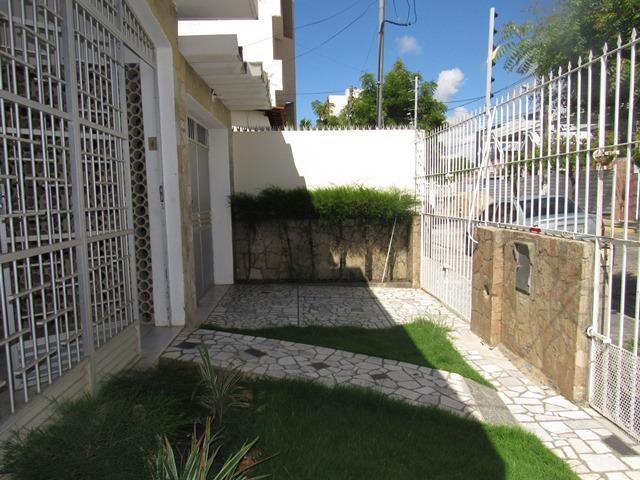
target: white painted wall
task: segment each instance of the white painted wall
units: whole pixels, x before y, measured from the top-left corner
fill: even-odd
[[[336,130],[332,131],[297,131],[233,132],[234,183],[236,192],[255,193],[264,188],[271,186],[286,188],[306,187],[310,188],[335,185],[358,184],[374,187],[396,187],[414,191],[415,130]]]

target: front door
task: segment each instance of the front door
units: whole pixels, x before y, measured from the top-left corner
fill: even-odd
[[[191,172],[192,204],[192,217],[195,270],[196,295],[199,300],[213,283],[213,252],[212,229],[211,200],[209,176],[209,150],[208,131],[205,127],[189,117],[188,121],[189,143],[189,156]]]

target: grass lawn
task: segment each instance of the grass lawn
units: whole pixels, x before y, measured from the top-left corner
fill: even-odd
[[[269,473],[274,479],[321,480],[366,479],[370,480],[449,479],[499,480],[506,479],[578,479],[565,463],[544,447],[538,439],[518,428],[486,425],[463,419],[434,408],[416,407],[386,398],[378,393],[348,387],[328,388],[302,381],[255,380],[249,386],[253,392],[254,401],[250,413],[238,411],[234,422],[240,441],[257,433],[260,437],[259,446],[264,456],[276,455],[258,467],[255,473]]]
[[[468,364],[455,348],[448,337],[448,329],[425,319],[418,319],[411,323],[383,329],[369,329],[353,327],[285,327],[254,329],[225,329],[211,325],[203,325],[202,328],[206,328],[250,335],[277,339],[320,346],[385,358],[457,373],[465,377],[492,388],[494,387]]]
[[[222,458],[237,450],[245,441],[259,436],[258,450],[262,457],[274,456],[253,470],[250,475],[265,473],[274,479],[325,480],[364,479],[368,480],[441,479],[577,479],[568,466],[549,451],[533,436],[515,428],[490,426],[459,418],[433,408],[410,406],[370,391],[351,388],[328,388],[300,381],[244,379],[248,408],[235,410],[228,416],[222,431],[224,441]],[[92,480],[149,479],[148,460],[157,448],[157,435],[166,434],[176,449],[176,458],[184,459],[194,422],[202,426],[204,411],[194,400],[198,384],[197,366],[163,361],[158,368],[126,372],[108,382],[96,396],[64,404],[55,421],[3,449],[2,473],[11,472],[16,480],[37,479]]]

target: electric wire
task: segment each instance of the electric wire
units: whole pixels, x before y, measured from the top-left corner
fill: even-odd
[[[361,2],[363,0],[357,0],[351,4],[347,7],[331,15],[318,20],[307,23],[296,27],[295,29],[297,30],[316,25],[332,19],[346,12]]]
[[[362,12],[350,22],[342,28],[336,32],[314,47],[301,53],[296,55],[288,60],[296,59],[313,52],[318,49],[325,45],[338,36],[344,32],[352,26],[359,20],[364,17],[376,0],[372,0]]]

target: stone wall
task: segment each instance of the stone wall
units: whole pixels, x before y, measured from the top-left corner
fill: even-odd
[[[354,222],[347,222],[339,228],[318,220],[271,220],[252,225],[237,221],[233,223],[235,281],[362,281],[381,282],[383,274],[393,225],[370,225],[360,226]],[[412,222],[397,223],[393,238],[385,281],[406,282],[417,285],[419,274],[419,219]]]
[[[591,321],[591,307],[593,264],[593,247],[591,243],[525,232],[487,227],[477,229],[478,245],[473,255],[472,306],[471,329],[492,346],[500,345],[532,366],[543,375],[567,398],[580,402],[586,401],[588,373],[589,342],[585,332]],[[518,265],[517,243],[528,251],[530,262],[529,293],[517,288],[518,271],[527,267]]]

